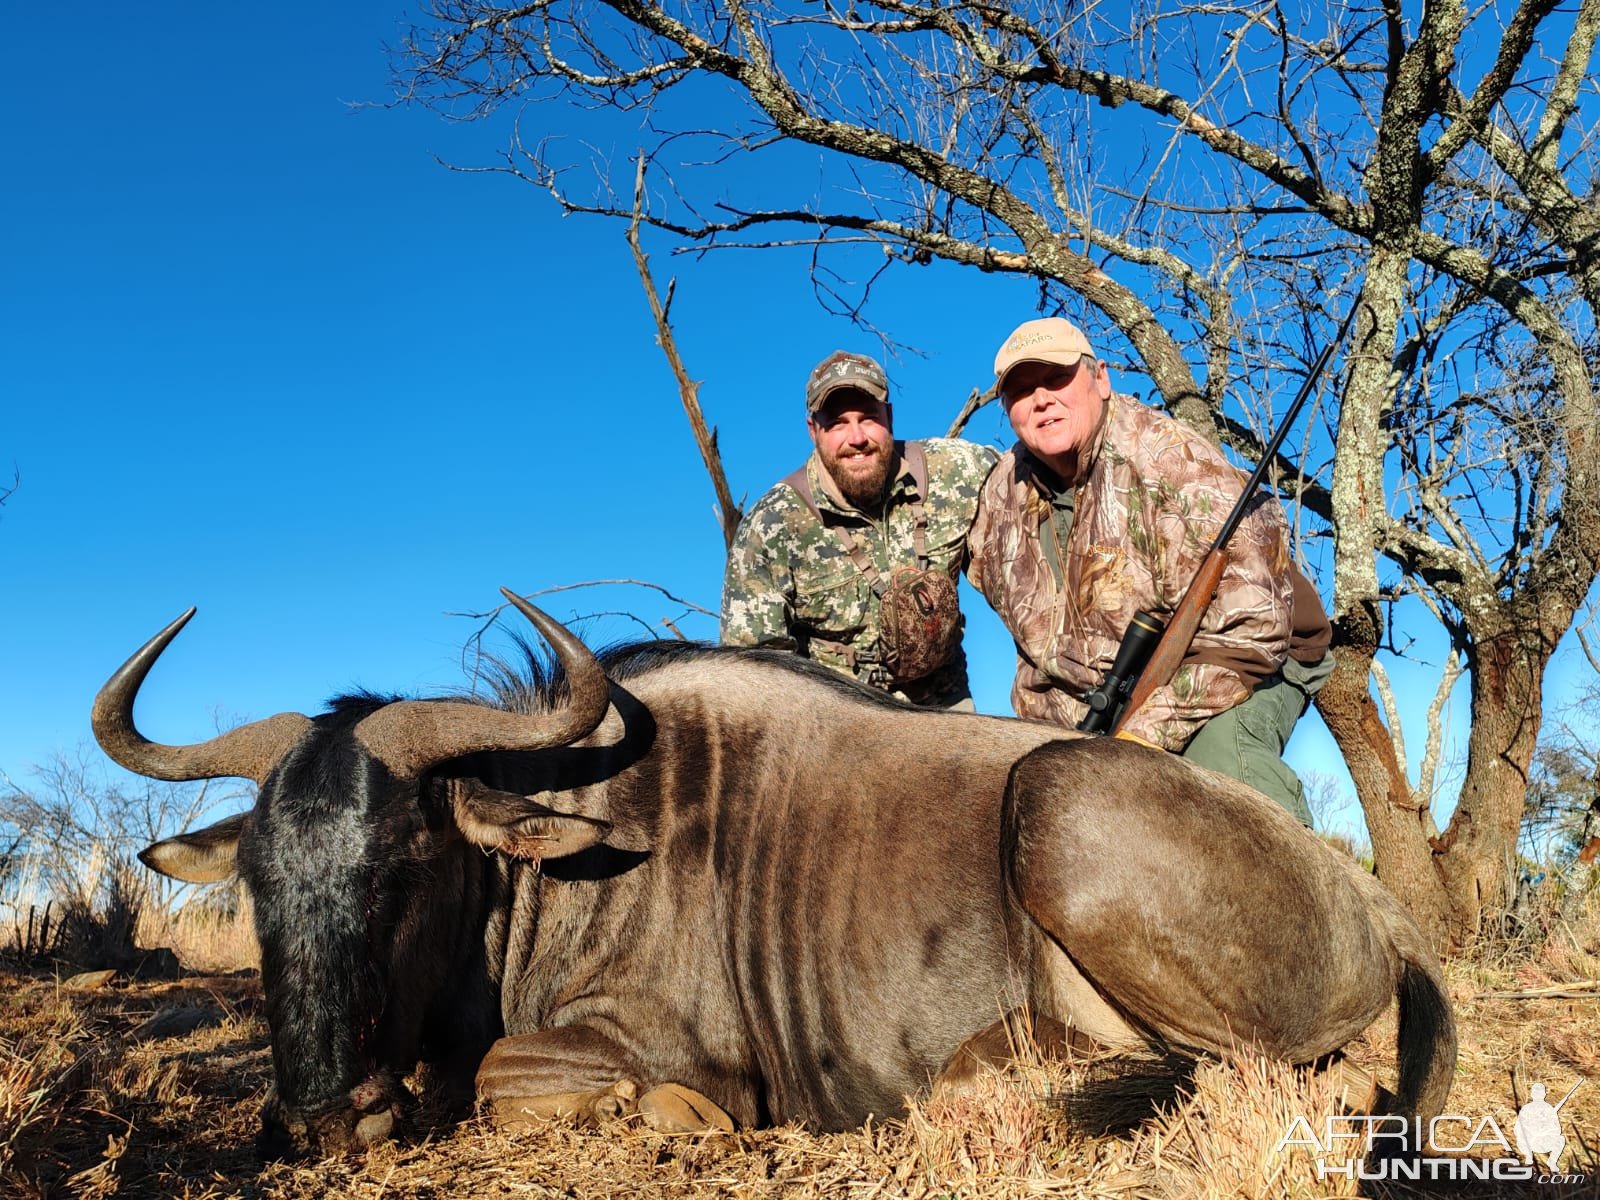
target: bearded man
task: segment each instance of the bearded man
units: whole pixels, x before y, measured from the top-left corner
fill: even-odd
[[[743,519],[729,554],[722,601],[722,641],[728,644],[769,646],[791,650],[912,703],[931,707],[973,709],[961,637],[964,624],[956,598],[956,578],[966,565],[966,542],[984,480],[998,457],[993,450],[957,439],[894,440],[887,377],[871,357],[836,350],[811,372],[806,389],[807,428],[815,449],[805,464],[766,493]]]

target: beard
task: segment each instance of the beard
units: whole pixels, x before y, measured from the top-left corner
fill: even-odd
[[[861,459],[848,460],[823,456],[823,464],[844,499],[857,509],[866,510],[879,508],[886,493],[895,456],[892,447],[887,450],[877,449],[873,454]]]

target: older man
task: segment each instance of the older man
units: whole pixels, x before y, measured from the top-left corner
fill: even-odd
[[[1112,390],[1108,370],[1079,329],[1061,318],[1025,322],[1006,339],[995,358],[997,390],[1019,441],[989,476],[969,542],[972,578],[1011,631],[1019,654],[1011,701],[1018,715],[1075,726],[1086,710],[1081,698],[1104,679],[1134,612],[1141,609],[1170,618],[1242,489],[1243,477],[1213,445],[1181,423]],[[1299,780],[1280,756],[1294,725],[1328,673],[1331,632],[1315,591],[1290,559],[1285,517],[1273,496],[1259,493],[1230,543],[1223,579],[1178,672],[1127,720],[1117,735],[1180,754],[1253,785],[1309,825],[1311,820]]]
[[[888,381],[879,363],[867,356],[837,351],[817,365],[806,383],[806,425],[815,450],[803,466],[766,493],[744,518],[728,557],[722,605],[722,641],[787,648],[918,705],[971,709],[955,580],[965,563],[967,534],[983,481],[995,460],[994,451],[958,439],[894,440]]]

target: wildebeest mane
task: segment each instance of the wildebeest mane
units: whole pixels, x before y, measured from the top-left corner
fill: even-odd
[[[384,695],[365,689],[359,689],[353,692],[337,695],[328,702],[325,716],[327,724],[341,728],[353,725],[371,713],[401,698],[395,695]]]
[[[866,703],[895,708],[911,707],[886,693],[856,682],[832,669],[786,651],[756,647],[740,647],[676,639],[658,639],[614,644],[596,651],[596,656],[609,678],[622,684],[664,667],[686,662],[756,662],[815,680],[847,696]],[[517,635],[515,656],[486,658],[482,676],[494,705],[513,712],[532,713],[545,711],[564,700],[566,691],[565,675],[556,662],[530,640]]]
[[[898,709],[914,707],[888,694],[862,684],[830,668],[786,651],[756,647],[743,647],[674,639],[620,642],[594,652],[609,678],[621,683],[673,664],[701,661],[753,661],[811,679],[859,702]],[[520,635],[513,635],[514,649],[505,655],[485,653],[477,667],[480,687],[428,698],[467,703],[487,703],[506,711],[528,714],[542,713],[565,701],[567,691],[565,671],[540,645]],[[413,697],[386,695],[360,689],[330,698],[323,720],[342,726],[355,723],[384,705]]]

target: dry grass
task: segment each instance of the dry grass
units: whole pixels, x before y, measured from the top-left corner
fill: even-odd
[[[405,1141],[335,1162],[260,1164],[252,1152],[257,1108],[270,1082],[270,1058],[256,980],[249,974],[192,976],[176,982],[119,981],[98,990],[72,991],[44,972],[0,969],[0,1197],[249,1197],[253,1200],[471,1196],[819,1197],[1001,1200],[1012,1197],[1288,1198],[1357,1195],[1355,1180],[1318,1178],[1308,1152],[1275,1152],[1294,1115],[1318,1128],[1337,1103],[1331,1082],[1310,1072],[1252,1058],[1176,1073],[1169,1064],[1105,1060],[1048,1061],[1026,1051],[1011,1070],[984,1075],[967,1091],[913,1102],[903,1116],[843,1134],[816,1137],[794,1127],[712,1137],[668,1137],[625,1125],[596,1131],[556,1124],[516,1134],[501,1134],[476,1121],[456,1126],[424,1102]],[[1544,1082],[1557,1097],[1581,1077],[1588,1078],[1561,1113],[1571,1144],[1563,1166],[1590,1174],[1587,1184],[1441,1188],[1440,1195],[1562,1197],[1600,1194],[1599,999],[1512,999],[1498,995],[1600,979],[1600,912],[1590,909],[1515,947],[1490,943],[1448,971],[1462,1031],[1462,1055],[1451,1111],[1492,1115],[1507,1132],[1531,1082]],[[247,914],[211,911],[140,923],[141,935],[178,941],[187,957],[221,971],[254,959]],[[1392,1082],[1392,1014],[1350,1047],[1354,1066]],[[1436,1193],[1368,1184],[1372,1194],[1400,1197]]]
[[[24,1028],[14,1029],[7,1013],[7,1036],[0,1038],[0,1179],[4,1179],[24,1150],[51,1126],[59,1116],[67,1088],[66,1072],[75,1057],[68,1046],[83,1039],[81,1031],[74,1028],[77,1014],[66,1005],[42,1021],[24,1023]],[[39,1028],[27,1028],[27,1024],[37,1024]]]
[[[1147,1164],[1161,1195],[1177,1198],[1301,1198],[1357,1195],[1353,1184],[1342,1186],[1340,1179],[1318,1180],[1313,1159],[1304,1149],[1276,1150],[1295,1118],[1304,1117],[1321,1129],[1326,1117],[1343,1112],[1333,1080],[1251,1055],[1231,1064],[1203,1063],[1196,1068],[1192,1094],[1178,1107],[1163,1114],[1138,1131],[1128,1151],[1133,1164]]]
[[[220,895],[214,890],[201,892],[175,911],[159,908],[150,908],[141,913],[137,937],[140,945],[169,947],[186,967],[196,972],[223,973],[241,969],[259,969],[259,949],[253,930],[253,907],[247,893],[237,885]]]

